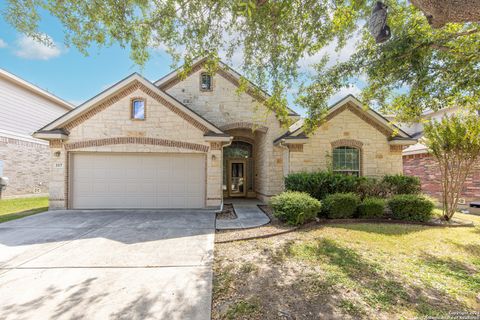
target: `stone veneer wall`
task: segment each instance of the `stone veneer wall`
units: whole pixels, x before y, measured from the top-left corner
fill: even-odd
[[[3,176],[9,177],[9,184],[6,189],[2,192],[2,198],[29,196],[46,196],[48,191],[49,171],[49,162],[50,152],[47,144],[40,142],[27,141],[6,137],[0,137],[0,160],[3,160]]]
[[[407,155],[403,156],[403,171],[405,175],[418,176],[420,179],[423,192],[441,201],[441,177],[437,161],[432,156],[427,153],[421,153],[423,154]],[[480,201],[480,161],[478,161],[475,166],[472,174],[467,177],[461,196],[461,198],[465,198],[466,204],[473,201]]]
[[[68,207],[68,176],[71,152],[138,152],[205,153],[207,161],[206,184],[206,206],[219,206],[221,201],[221,174],[222,152],[218,147],[204,141],[204,132],[181,117],[140,89],[137,89],[83,122],[70,129],[69,139],[63,143],[59,141],[51,142],[51,149],[52,157],[51,168],[52,172],[50,186],[50,207],[54,209],[60,209]],[[142,98],[146,100],[146,121],[131,120],[131,102],[132,98]],[[104,143],[107,138],[109,143]]]
[[[236,128],[245,127],[249,124],[253,124],[253,129],[257,128],[261,129],[255,132],[255,147],[257,151],[255,155],[256,177],[255,183],[257,195],[260,199],[265,200],[283,190],[283,148],[273,146],[273,141],[286,131],[280,124],[273,113],[269,113],[258,100],[246,93],[237,94],[237,87],[228,79],[220,74],[216,74],[212,77],[213,91],[200,91],[200,74],[205,70],[201,69],[194,72],[186,78],[176,83],[171,87],[167,89],[168,93],[184,103],[203,117],[221,128]]]
[[[388,174],[395,174],[402,173],[402,159],[401,148],[392,149],[388,143],[387,136],[346,108],[345,110],[335,116],[320,126],[303,147],[303,151],[298,150],[290,152],[290,172],[325,170],[331,165],[332,143],[335,147],[339,140],[344,140],[343,144],[361,145],[361,174],[365,176],[378,177]]]

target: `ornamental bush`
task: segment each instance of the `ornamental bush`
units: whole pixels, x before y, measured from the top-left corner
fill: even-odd
[[[359,196],[353,193],[337,193],[326,196],[322,203],[322,214],[328,218],[336,219],[343,218],[351,218],[355,215],[357,207],[360,202]]]
[[[396,219],[411,221],[419,221],[424,222],[428,221],[432,218],[434,206],[433,202],[424,196],[411,194],[404,194],[400,195],[395,195],[388,201],[388,205],[392,212],[392,216]]]
[[[319,200],[324,199],[327,195],[337,193],[342,193],[355,192],[359,178],[358,177],[332,173],[328,171],[318,171],[316,172],[302,172],[289,174],[285,179],[285,186],[287,190],[292,191],[306,192],[313,197]]]
[[[270,206],[274,209],[273,213],[278,219],[291,225],[301,225],[314,219],[320,211],[321,205],[320,201],[303,192],[287,191],[273,197],[270,202]]]
[[[419,194],[421,191],[421,186],[419,177],[410,176],[406,176],[399,174],[395,175],[387,175],[383,177],[382,182],[384,184],[386,192],[390,195],[407,194]]]
[[[384,199],[372,197],[366,197],[358,207],[358,214],[360,218],[376,218],[383,217],[385,212],[385,208],[386,204]]]

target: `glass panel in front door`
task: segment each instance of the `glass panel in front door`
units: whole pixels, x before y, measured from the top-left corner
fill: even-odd
[[[245,182],[244,173],[244,163],[238,163],[232,162],[231,165],[231,188],[230,190],[231,194],[236,194],[240,195],[245,193],[245,187],[244,180]]]

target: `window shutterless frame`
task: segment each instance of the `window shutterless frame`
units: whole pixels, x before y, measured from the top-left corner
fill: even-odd
[[[147,104],[146,99],[136,97],[138,98],[131,98],[130,101],[130,114],[131,120],[138,121],[142,121],[146,120],[146,116]],[[135,115],[135,102],[136,102],[139,101],[143,102],[143,118],[136,118]]]
[[[213,76],[206,72],[201,72],[199,82],[200,80],[199,86],[200,84],[200,91],[206,92],[213,91]]]

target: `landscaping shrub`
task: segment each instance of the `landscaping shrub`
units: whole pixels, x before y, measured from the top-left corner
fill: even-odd
[[[337,193],[342,193],[355,192],[357,184],[358,177],[332,173],[327,171],[319,171],[317,172],[302,172],[289,174],[285,179],[285,186],[287,190],[292,191],[306,192],[313,197],[319,200],[324,199],[327,195]]]
[[[410,176],[406,176],[398,174],[396,175],[387,175],[383,177],[382,181],[387,191],[390,195],[407,194],[419,194],[421,191],[421,186],[419,177]]]
[[[360,218],[376,218],[383,217],[385,212],[385,200],[380,198],[370,197],[366,197],[358,207],[358,213]]]
[[[431,200],[420,195],[406,194],[401,195],[395,195],[388,201],[388,205],[392,212],[393,218],[398,219],[412,221],[418,221],[425,222],[431,219],[433,214],[434,204]]]
[[[291,225],[298,225],[303,224],[314,219],[320,210],[322,204],[318,200],[303,192],[287,191],[271,198],[270,204],[274,211],[274,216],[283,221]]]
[[[336,193],[327,196],[322,202],[322,214],[329,218],[352,218],[355,214],[357,207],[360,203],[360,199],[357,194],[351,193]]]
[[[387,187],[383,181],[384,180],[378,180],[374,178],[364,177],[360,177],[357,181],[355,192],[362,200],[368,197],[385,198],[387,195]]]

